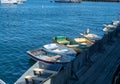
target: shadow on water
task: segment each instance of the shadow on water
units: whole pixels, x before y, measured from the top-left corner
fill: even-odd
[[[36,61],[30,58],[29,61],[29,63],[32,67],[33,63],[34,65]]]

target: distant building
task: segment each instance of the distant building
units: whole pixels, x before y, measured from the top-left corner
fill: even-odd
[[[17,0],[1,0],[1,3],[5,3],[8,4],[6,3],[15,4],[17,3]]]
[[[19,4],[25,2],[27,0],[1,0],[1,3],[4,4]]]

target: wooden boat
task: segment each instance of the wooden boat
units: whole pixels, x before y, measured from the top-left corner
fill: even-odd
[[[73,39],[76,40],[74,41],[80,44],[81,48],[87,48],[94,44],[94,42],[86,38],[77,38]]]
[[[73,40],[72,40],[66,36],[55,36],[57,37],[53,37],[53,42],[56,43],[65,45],[70,48],[71,48],[77,52],[77,54],[80,54],[81,50],[80,49],[80,45]]]
[[[43,49],[44,48],[38,48],[40,49],[31,50],[26,52],[30,55],[31,58],[37,61],[39,61],[47,63],[56,64],[56,63],[60,64],[67,63],[71,61],[75,58],[75,55],[70,55],[60,54],[49,52]]]
[[[70,39],[66,36],[55,36],[57,37],[53,37],[53,39],[52,39],[54,43],[56,43],[66,45],[70,44]]]
[[[91,33],[90,34],[90,29],[88,28],[84,33],[80,33],[81,36],[84,37],[93,41],[99,40],[103,37],[101,37],[95,34]]]

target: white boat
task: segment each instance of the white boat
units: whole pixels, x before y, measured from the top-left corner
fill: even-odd
[[[119,26],[120,25],[120,21],[112,21],[112,24],[115,26]]]
[[[90,29],[88,28],[84,33],[80,33],[80,35],[93,41],[101,39],[101,37],[95,34],[91,33],[90,34]]]
[[[1,3],[4,4],[20,4],[25,2],[27,0],[1,0]]]
[[[52,44],[47,44],[43,46],[47,51],[52,52],[59,54],[73,55],[76,56],[77,52],[70,48],[64,45],[59,44],[55,43],[50,43]]]
[[[116,27],[116,26],[111,24],[107,25],[104,24],[105,27],[103,29],[104,32],[109,32],[113,31]]]
[[[1,0],[1,3],[6,4],[17,4],[19,2],[16,0]]]
[[[0,79],[0,84],[7,84],[2,80]]]

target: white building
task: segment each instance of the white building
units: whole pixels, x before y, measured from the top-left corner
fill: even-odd
[[[27,0],[1,0],[1,3],[6,4],[19,4],[25,2]]]

